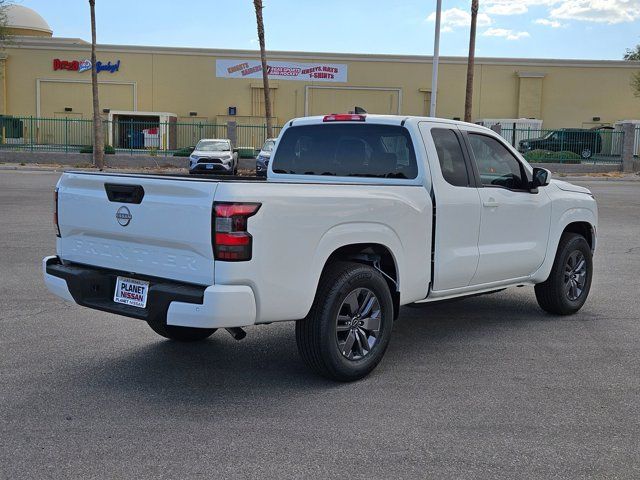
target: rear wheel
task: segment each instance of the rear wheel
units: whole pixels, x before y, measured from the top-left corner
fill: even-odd
[[[535,292],[538,303],[542,309],[552,314],[565,315],[576,313],[585,303],[589,293],[592,279],[592,253],[588,243],[583,236],[573,233],[564,233],[561,238],[551,272],[547,280],[535,286]]]
[[[299,353],[306,364],[318,374],[331,379],[341,381],[352,381],[362,378],[372,371],[382,359],[389,342],[393,325],[393,301],[386,281],[378,271],[370,266],[352,262],[337,262],[328,267],[321,279],[316,298],[310,312],[306,318],[296,323],[296,337]]]
[[[581,156],[583,159],[587,159],[591,157],[592,155],[592,151],[590,148],[586,148],[582,150],[581,155]]]
[[[205,329],[167,325],[166,321],[148,320],[147,322],[153,331],[163,337],[173,340],[184,342],[191,342],[203,340],[215,333],[217,329]]]

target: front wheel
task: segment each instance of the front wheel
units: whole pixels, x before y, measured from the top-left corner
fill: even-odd
[[[586,148],[581,151],[581,157],[584,159],[589,159],[593,154],[591,149],[590,148]]]
[[[535,286],[536,298],[540,307],[551,314],[566,315],[576,313],[585,303],[589,293],[592,279],[592,253],[588,243],[583,236],[573,233],[564,233],[561,238],[551,272],[547,280]]]
[[[217,329],[212,329],[196,328],[167,325],[165,320],[148,320],[147,322],[151,329],[159,335],[166,338],[182,342],[192,342],[204,340],[216,332]]]
[[[369,266],[353,262],[336,262],[328,267],[321,279],[314,303],[307,317],[296,323],[296,339],[299,352],[306,365],[322,376],[339,381],[352,381],[362,378],[371,372],[381,360],[389,343],[393,324],[393,303],[387,282],[377,270]]]

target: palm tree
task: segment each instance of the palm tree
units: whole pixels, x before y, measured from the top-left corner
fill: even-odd
[[[94,165],[101,171],[104,166],[104,136],[99,106],[98,84],[96,64],[96,33],[95,10],[95,0],[89,0],[91,21],[91,32],[92,36],[91,51],[91,61],[92,65],[91,74],[93,102],[93,128],[94,132],[93,151],[93,155]]]
[[[479,0],[472,0],[471,11],[471,18],[470,35],[468,61],[467,72],[466,95],[465,96],[465,107],[464,120],[471,123],[472,117],[473,85],[474,75],[475,49],[476,31],[477,17],[479,6]]]
[[[7,29],[7,9],[10,4],[5,0],[0,0],[0,48],[3,47],[9,36]]]
[[[260,52],[262,68],[263,84],[265,107],[267,138],[272,138],[273,136],[270,91],[269,87],[268,70],[265,47],[265,42],[263,18],[262,11],[263,9],[262,0],[254,0],[254,4],[256,16],[258,37],[260,48]]]

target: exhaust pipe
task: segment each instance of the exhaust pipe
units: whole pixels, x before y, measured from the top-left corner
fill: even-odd
[[[245,338],[246,337],[246,333],[242,328],[238,327],[230,327],[225,329],[235,340],[239,341]]]

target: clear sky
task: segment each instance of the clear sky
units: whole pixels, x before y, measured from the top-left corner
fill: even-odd
[[[481,8],[478,24],[477,56],[498,57],[581,58],[590,59],[621,59],[625,49],[640,43],[640,0],[480,0]],[[435,0],[264,0],[264,11],[267,49],[330,52],[406,54],[432,54],[433,46]],[[253,0],[96,0],[98,42],[112,44],[251,49],[257,48]],[[90,40],[89,6],[87,0],[13,0],[18,4],[35,9],[49,22],[56,36],[77,37]],[[470,0],[443,0],[441,55],[466,55],[468,47],[468,31]]]

